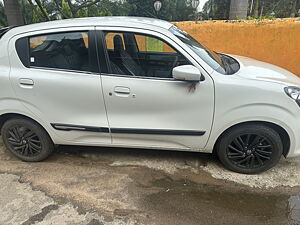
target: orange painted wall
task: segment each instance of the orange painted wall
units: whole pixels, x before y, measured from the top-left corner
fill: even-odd
[[[218,21],[204,21],[197,24],[194,22],[183,22],[175,23],[176,25],[189,33],[209,48],[218,52],[240,55],[249,57],[280,66],[300,76],[300,19],[276,19],[278,20],[248,21],[238,21],[234,22]]]

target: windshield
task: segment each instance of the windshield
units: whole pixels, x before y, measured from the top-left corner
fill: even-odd
[[[192,50],[203,60],[210,66],[215,70],[219,72],[219,73],[226,74],[226,68],[220,56],[206,47],[204,46],[187,33],[176,26],[171,26],[170,31],[177,37]]]

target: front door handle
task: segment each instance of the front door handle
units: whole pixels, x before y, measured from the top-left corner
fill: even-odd
[[[114,92],[117,94],[128,95],[130,94],[130,89],[128,87],[124,87],[118,86],[114,88]]]
[[[29,86],[33,86],[34,85],[34,81],[31,79],[25,78],[21,78],[19,81],[20,84],[22,85]]]

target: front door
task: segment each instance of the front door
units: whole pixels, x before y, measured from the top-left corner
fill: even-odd
[[[70,28],[68,31],[61,29],[49,30],[45,33],[38,32],[22,37],[17,37],[11,40],[9,49],[13,49],[15,41],[17,40],[17,46],[22,44],[25,46],[19,46],[22,50],[27,49],[28,53],[28,59],[23,60],[23,64],[14,50],[10,56],[12,64],[11,79],[16,95],[31,113],[35,115],[47,124],[63,143],[77,144],[110,144],[111,141],[101,85],[100,75],[96,73],[97,63],[92,56],[93,52],[94,32],[85,27],[81,29],[76,27],[76,32]]]
[[[160,34],[155,35],[147,33],[143,31],[106,31],[101,32],[103,41],[98,41],[103,45],[106,50],[108,65],[108,71],[102,71],[102,80],[104,97],[107,109],[109,123],[112,136],[113,144],[118,145],[153,148],[185,149],[198,150],[204,147],[208,139],[212,125],[214,105],[214,98],[213,83],[208,75],[204,82],[194,83],[181,81],[177,81],[172,78],[172,69],[177,66],[191,64],[192,60],[186,52],[178,51],[180,47],[170,39]]]

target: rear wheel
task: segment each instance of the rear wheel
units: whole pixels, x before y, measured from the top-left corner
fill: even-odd
[[[277,132],[270,128],[262,125],[245,125],[234,128],[225,133],[219,143],[218,148],[218,156],[223,165],[227,168],[231,170],[239,173],[252,174],[260,173],[265,171],[271,168],[278,163],[282,155],[283,151],[283,147],[280,136]]]
[[[4,144],[9,151],[14,155],[20,159],[24,161],[33,162],[41,161],[45,159],[53,152],[54,148],[52,141],[46,131],[38,124],[36,122],[21,118],[16,119],[12,119],[5,122],[2,128],[1,132]]]

